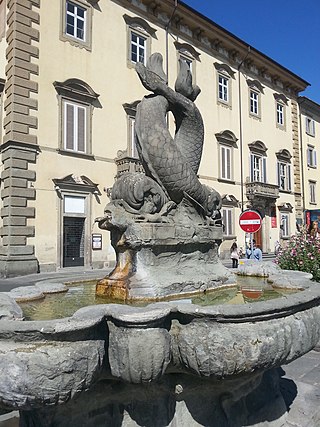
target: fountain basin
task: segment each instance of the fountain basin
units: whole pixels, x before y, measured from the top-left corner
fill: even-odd
[[[0,320],[0,373],[1,377],[0,392],[0,403],[3,407],[30,410],[66,402],[80,393],[90,389],[101,380],[118,381],[134,384],[148,384],[163,380],[167,374],[185,374],[212,381],[230,380],[249,381],[250,376],[290,362],[313,348],[320,339],[320,289],[318,284],[311,281],[309,274],[298,272],[278,272],[277,280],[283,279],[284,287],[291,283],[305,290],[273,300],[243,305],[222,305],[207,307],[171,302],[161,302],[142,307],[132,307],[116,304],[83,307],[71,317],[58,320],[38,321]]]

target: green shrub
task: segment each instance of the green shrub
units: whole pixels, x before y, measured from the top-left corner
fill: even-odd
[[[315,281],[320,282],[320,237],[312,237],[303,229],[299,234],[292,236],[285,247],[280,248],[275,261],[282,269],[304,271],[312,274]]]

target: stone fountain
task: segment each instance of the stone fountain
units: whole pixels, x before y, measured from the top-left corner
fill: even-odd
[[[188,295],[230,285],[234,277],[219,263],[218,248],[222,238],[222,227],[220,214],[221,198],[217,192],[201,184],[197,177],[203,141],[203,127],[201,115],[193,103],[200,89],[192,87],[190,73],[183,62],[174,92],[167,86],[159,53],[151,57],[147,66],[137,64],[137,72],[143,84],[152,94],[144,98],[137,111],[137,131],[138,149],[146,174],[125,174],[113,186],[111,201],[106,207],[104,217],[98,219],[100,227],[111,231],[111,239],[117,255],[117,266],[107,277],[99,281],[96,288],[97,294],[124,300],[144,299],[152,302],[145,307],[112,304],[84,307],[66,319],[43,321],[22,321],[22,312],[10,294],[0,295],[0,406],[3,410],[20,409],[20,427],[129,426],[162,427],[167,426],[215,426],[222,427],[261,426],[280,427],[285,425],[287,406],[279,386],[279,367],[299,357],[313,348],[320,338],[320,290],[307,273],[282,271],[274,264],[252,262],[242,268],[241,274],[265,276],[274,286],[300,290],[284,298],[242,305],[223,305],[202,307],[173,300],[165,301],[169,296]],[[176,123],[175,139],[167,131],[165,114],[172,110]],[[50,291],[50,284],[42,283],[37,286],[43,294]]]

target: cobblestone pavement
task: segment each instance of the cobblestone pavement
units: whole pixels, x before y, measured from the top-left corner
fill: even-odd
[[[289,364],[282,367],[281,388],[283,394],[288,408],[288,415],[286,423],[283,427],[320,427],[320,342],[317,347],[305,355]],[[36,282],[47,280],[58,282],[82,280],[89,280],[102,278],[107,274],[109,270],[85,270],[77,268],[71,269],[63,269],[58,272],[50,273],[44,273],[16,278],[4,279],[0,279],[0,291],[8,291],[18,286],[32,285]],[[19,413],[16,411],[9,414],[0,415],[0,427],[19,427]],[[229,260],[223,263],[228,267]],[[264,424],[260,427],[267,427],[269,424]]]

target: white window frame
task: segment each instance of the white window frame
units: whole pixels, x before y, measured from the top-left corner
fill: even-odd
[[[229,94],[229,90],[230,78],[223,74],[219,73],[218,74],[218,100],[221,102],[228,104],[230,95]]]
[[[142,34],[134,30],[130,30],[130,59],[132,63],[133,64],[137,64],[135,63],[140,62],[146,65],[147,55],[147,44],[148,36]],[[137,56],[137,60],[133,60],[133,47],[136,47],[136,51],[135,55]],[[142,61],[140,60],[141,54],[143,51],[143,59]],[[138,40],[134,41],[133,40],[133,35]],[[143,44],[140,44],[140,41],[143,41]]]
[[[136,62],[141,62],[145,65],[151,53],[151,46],[152,38],[157,39],[156,32],[157,30],[149,25],[149,23],[143,19],[137,16],[130,16],[124,13],[123,18],[126,24],[127,36],[127,64],[128,68],[135,68]],[[136,49],[136,54],[133,53],[133,45]],[[133,41],[133,36],[137,38]],[[139,41],[144,42],[139,44]],[[144,59],[140,61],[139,58]]]
[[[306,133],[311,136],[315,136],[315,120],[310,117],[305,117],[305,119]]]
[[[266,165],[266,157],[256,153],[250,153],[250,181],[253,182],[261,182],[265,183],[267,182]]]
[[[230,181],[233,180],[233,149],[232,147],[221,144],[219,144],[220,156],[220,177],[221,179]]]
[[[250,89],[250,114],[251,114],[258,117],[260,116],[260,110],[259,106],[260,102],[260,93],[252,89]]]
[[[86,8],[83,7],[69,0],[66,0],[66,27],[65,29],[66,35],[73,37],[79,40],[84,41],[86,40],[86,18],[87,12]],[[68,32],[68,17],[70,17],[73,21],[73,27],[74,31],[72,32]],[[78,30],[82,31],[81,30],[77,28],[80,23],[82,23],[83,29],[82,28],[83,33],[82,37],[78,36]],[[69,5],[72,5],[74,9],[74,13],[67,9]],[[83,11],[83,17],[79,15],[79,11]]]
[[[282,103],[277,101],[276,104],[276,115],[277,125],[281,127],[284,127],[285,125],[285,107]]]
[[[278,160],[277,165],[277,174],[279,189],[283,191],[291,191],[291,167],[290,163]]]
[[[316,181],[309,181],[309,190],[310,204],[316,204]]]
[[[75,46],[79,47],[83,47],[88,50],[91,50],[92,12],[92,6],[82,0],[61,0],[61,19],[60,40],[66,42],[66,41]],[[74,20],[74,31],[69,31],[67,24],[68,20],[68,17]],[[79,22],[83,23],[83,33],[80,37],[77,33],[77,23],[81,23]],[[68,6],[69,4],[74,6],[74,12],[68,11]],[[79,16],[79,11],[82,10],[84,16]]]
[[[231,207],[222,207],[221,211],[223,224],[224,226],[224,235],[227,236],[233,236],[234,234],[234,227],[233,212],[233,208]]]
[[[63,115],[63,135],[62,139],[63,143],[63,149],[67,151],[77,152],[84,154],[88,152],[87,129],[88,124],[87,122],[88,110],[88,106],[68,100],[64,99],[62,100],[63,108],[62,107]],[[70,105],[73,109],[73,130],[72,128],[73,135],[73,139],[72,148],[68,147],[68,132],[67,113],[67,109]],[[84,120],[83,127],[83,150],[79,149],[79,119],[81,110],[83,113]]]
[[[288,213],[280,212],[280,217],[281,233],[281,237],[284,238],[289,238],[290,236],[290,216]]]
[[[317,166],[317,164],[316,151],[314,146],[308,145],[307,148],[307,166],[312,168],[316,168]]]

